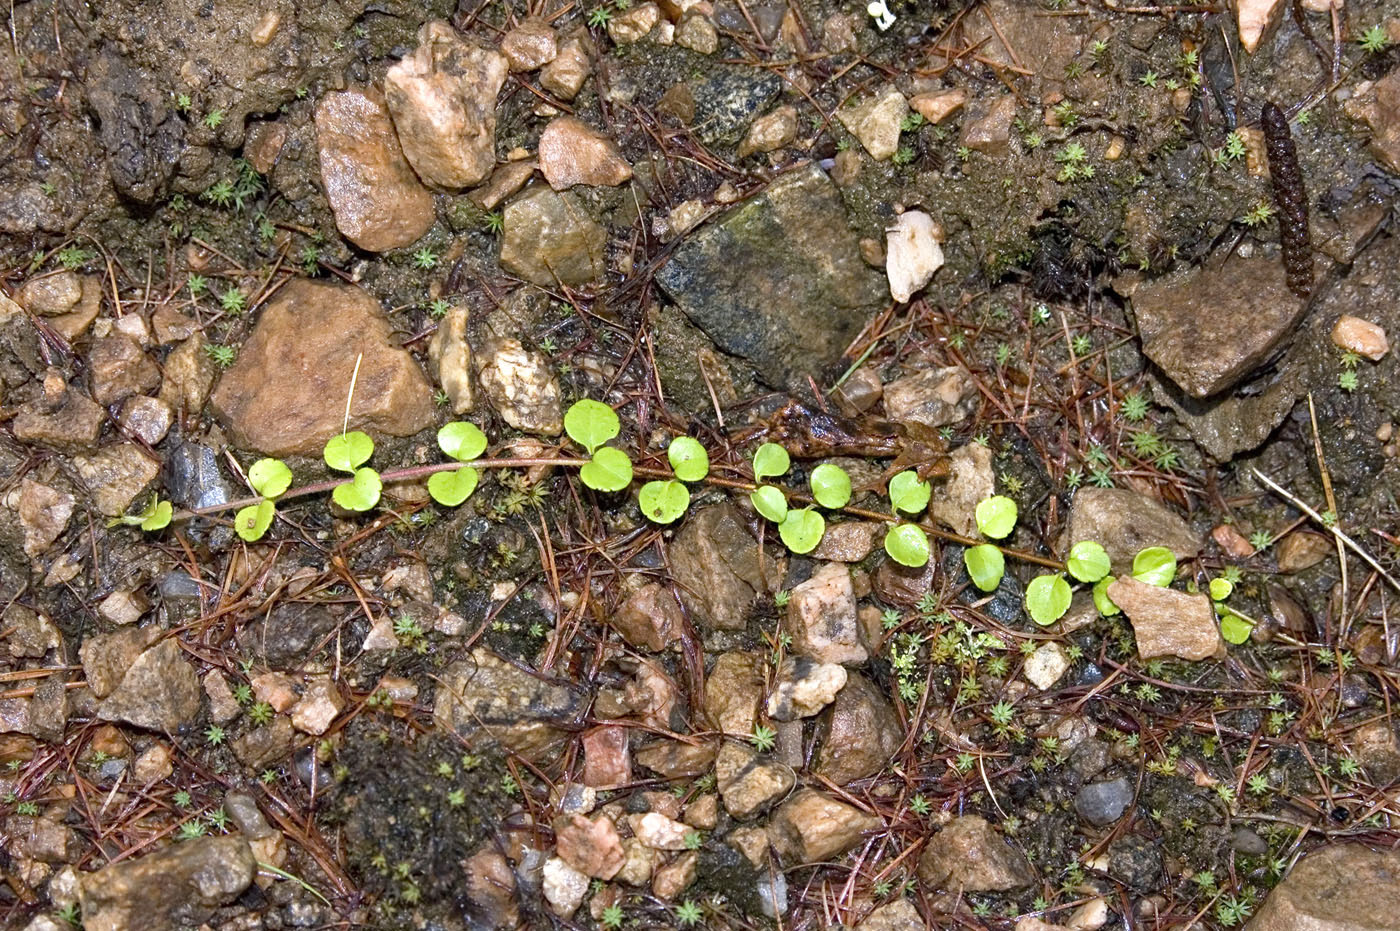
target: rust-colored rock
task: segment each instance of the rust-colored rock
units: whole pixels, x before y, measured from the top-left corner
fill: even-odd
[[[416,433],[435,423],[431,387],[410,355],[397,345],[376,300],[356,287],[293,279],[270,301],[233,367],[224,374],[210,401],[236,445],[272,456],[319,454],[328,438],[343,429],[344,406],[353,376],[356,380],[349,426],[403,437]]]
[[[598,186],[618,186],[632,177],[632,170],[613,140],[576,117],[560,116],[551,121],[542,132],[538,147],[538,155],[541,172],[556,191],[563,190],[578,184]]]
[[[1207,659],[1224,653],[1224,642],[1221,638],[1210,598],[1204,594],[1193,594],[1148,584],[1129,577],[1116,579],[1107,589],[1108,597],[1126,613],[1132,624],[1140,656],[1144,659],[1166,656],[1190,660]]]

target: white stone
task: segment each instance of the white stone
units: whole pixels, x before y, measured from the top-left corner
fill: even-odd
[[[944,256],[939,241],[939,228],[926,212],[909,210],[900,215],[893,226],[886,231],[886,268],[891,295],[896,302],[904,303],[928,283],[935,271],[944,264]]]
[[[650,812],[645,814],[629,816],[629,822],[636,837],[644,845],[652,849],[676,851],[685,849],[685,836],[693,830],[689,826],[657,812]]]
[[[553,912],[561,918],[569,918],[578,908],[587,892],[590,881],[586,875],[570,866],[558,857],[550,857],[545,863],[543,869],[542,891]]]
[[[370,630],[362,644],[362,650],[367,651],[396,649],[400,646],[400,642],[393,630],[393,622],[387,615],[381,615],[372,622]]]
[[[787,721],[814,715],[835,700],[836,695],[846,684],[849,675],[842,665],[831,663],[814,664],[804,658],[790,658],[785,659],[773,692],[768,698],[766,707],[769,717],[779,721]]]
[[[292,709],[291,713],[293,726],[300,731],[314,735],[324,734],[340,711],[343,703],[338,691],[329,676],[318,676],[309,681],[301,698]]]
[[[1047,642],[1038,647],[1027,659],[1024,665],[1023,674],[1026,679],[1039,689],[1046,690],[1054,685],[1070,667],[1070,660],[1057,642]]]
[[[817,570],[811,578],[792,589],[785,623],[793,638],[793,650],[795,654],[808,657],[822,663],[861,664],[868,660],[868,651],[859,638],[855,599],[849,567],[839,563],[828,563]]]
[[[519,340],[510,338],[497,341],[478,374],[481,385],[488,401],[511,427],[527,432],[546,435],[558,435],[563,430],[559,383],[552,374],[546,357],[524,347]]]

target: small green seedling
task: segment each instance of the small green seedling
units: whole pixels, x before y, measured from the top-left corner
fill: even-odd
[[[1234,645],[1242,644],[1249,639],[1254,625],[1242,616],[1226,608],[1222,612],[1220,620],[1220,632],[1223,639]]]
[[[477,426],[468,422],[452,422],[439,429],[437,436],[438,445],[445,454],[461,463],[479,458],[487,445],[487,438]],[[444,506],[455,507],[465,502],[475,490],[479,481],[479,474],[475,468],[465,467],[454,470],[435,473],[428,478],[428,490],[433,499]]]
[[[348,510],[364,512],[377,505],[382,489],[382,483],[378,474],[374,469],[362,466],[373,453],[374,443],[368,435],[360,431],[352,431],[331,438],[326,444],[323,453],[323,458],[332,469],[351,473],[352,477],[349,483],[337,486],[331,491],[334,502]]]
[[[788,452],[780,445],[769,442],[761,445],[755,453],[753,460],[753,471],[755,482],[761,482],[764,478],[784,475],[790,468],[790,458]]]
[[[1177,562],[1174,554],[1169,548],[1157,546],[1144,549],[1134,557],[1132,576],[1139,581],[1159,587],[1168,587],[1175,578],[1177,567]]]
[[[1071,587],[1061,574],[1048,574],[1039,576],[1032,580],[1026,589],[1025,602],[1028,613],[1038,625],[1047,626],[1060,619],[1068,610],[1072,597]]]
[[[608,405],[589,399],[583,399],[572,405],[566,413],[564,419],[564,426],[568,435],[592,455],[605,443],[618,435],[620,431],[620,423],[617,414]]]
[[[686,482],[697,482],[703,480],[709,472],[709,461],[708,454],[703,445],[693,438],[686,436],[682,436],[674,439],[668,448],[668,459],[677,478]]]
[[[1018,509],[1015,501],[1005,496],[997,495],[986,498],[978,503],[975,510],[975,516],[978,529],[983,535],[993,539],[1003,539],[1012,532],[1018,516]]]
[[[894,526],[887,532],[884,542],[884,547],[889,556],[897,563],[912,568],[919,568],[927,564],[930,557],[930,545],[926,533],[917,525],[910,523],[902,523]]]
[[[820,543],[825,531],[825,518],[813,508],[790,509],[779,525],[779,534],[782,541],[791,551],[800,555],[810,552]]]
[[[1089,583],[1097,583],[1109,574],[1111,567],[1110,559],[1104,547],[1095,541],[1084,540],[1076,544],[1071,548],[1067,562],[1069,573],[1080,582]]]
[[[981,544],[964,550],[964,563],[973,582],[982,592],[993,592],[999,585],[1004,575],[1005,567],[1004,557],[1000,550],[989,544]]]
[[[1112,576],[1106,576],[1094,584],[1092,594],[1095,605],[1100,614],[1106,617],[1121,614],[1121,609],[1112,601],[1107,592],[1108,588],[1116,579]]]
[[[767,519],[776,523],[781,523],[786,517],[788,513],[788,506],[787,501],[781,490],[774,486],[768,485],[763,485],[750,493],[750,500],[757,512]]]
[[[235,532],[246,542],[254,542],[266,534],[276,513],[274,499],[284,493],[291,484],[292,472],[280,459],[265,458],[257,461],[248,469],[248,480],[254,491],[263,496],[265,500],[240,509],[235,516],[234,523]]]
[[[1209,584],[1209,592],[1211,599],[1215,602],[1222,602],[1228,599],[1233,591],[1233,583],[1229,580],[1223,577],[1218,577],[1211,580]]]
[[[610,492],[620,491],[629,485],[633,476],[633,467],[631,461],[624,452],[612,447],[603,447],[594,452],[591,459],[580,470],[580,479],[589,487],[599,491]]]
[[[646,482],[639,491],[639,505],[644,515],[653,522],[665,524],[674,522],[685,512],[689,505],[690,499],[689,489],[681,482],[677,480],[657,481]]]
[[[926,508],[931,496],[931,487],[929,483],[919,479],[917,473],[908,469],[896,475],[889,481],[889,493],[895,513],[903,513],[915,516]]]
[[[153,496],[145,508],[136,515],[126,515],[109,522],[108,526],[113,526],[119,524],[127,526],[138,526],[144,531],[153,532],[164,528],[169,525],[173,515],[173,504],[169,501],[162,500],[157,496]]]
[[[852,486],[850,476],[840,467],[830,464],[822,464],[813,470],[810,482],[814,499],[825,508],[840,509],[850,502],[852,494]]]

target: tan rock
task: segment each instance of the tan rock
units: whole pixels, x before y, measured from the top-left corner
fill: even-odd
[[[796,138],[798,125],[796,108],[790,105],[784,105],[757,119],[751,124],[747,134],[739,149],[740,158],[755,153],[765,153],[792,144]]]
[[[1301,572],[1314,566],[1336,553],[1335,545],[1331,538],[1322,534],[1304,530],[1296,530],[1286,535],[1276,543],[1275,556],[1279,572],[1287,574]]]
[[[1395,903],[1400,902],[1400,853],[1394,850],[1374,851],[1360,844],[1337,841],[1321,847],[1295,864],[1291,871],[1270,893],[1247,926],[1247,931],[1386,931],[1395,927]]]
[[[48,317],[55,317],[68,313],[81,300],[84,285],[76,272],[64,270],[33,277],[27,280],[15,294],[16,302],[31,313]]]
[[[883,827],[881,819],[811,789],[801,789],[775,811],[768,828],[770,839],[775,850],[787,863],[814,863],[840,855],[858,844],[864,833]]]
[[[554,287],[561,283],[574,288],[604,278],[607,268],[604,251],[607,237],[605,229],[590,216],[582,202],[569,192],[561,194],[544,185],[534,185],[513,198],[505,207],[500,262],[504,269],[528,281],[546,287]]]
[[[1127,489],[1101,488],[1083,488],[1076,492],[1072,503],[1067,534],[1063,544],[1065,550],[1082,541],[1089,540],[1100,543],[1109,555],[1113,572],[1120,575],[1130,573],[1134,556],[1144,548],[1159,546],[1168,548],[1180,559],[1192,559],[1199,553],[1203,544],[1188,523],[1169,507],[1154,499]]]
[[[1282,0],[1237,0],[1235,6],[1240,42],[1247,52],[1252,54],[1258,47],[1265,33],[1277,25],[1281,12],[1287,6]]]
[[[516,339],[501,339],[491,341],[486,355],[481,360],[478,376],[485,398],[510,426],[526,432],[556,437],[563,429],[559,383],[543,353],[528,349]]]
[[[883,525],[872,521],[844,521],[829,524],[820,543],[810,554],[811,559],[827,562],[860,563],[873,551],[877,540],[883,537]]]
[[[138,497],[159,475],[161,464],[134,443],[118,443],[104,448],[90,455],[75,456],[72,461],[75,470],[89,490],[94,505],[103,516],[116,517],[123,515]]]
[[[446,21],[429,21],[419,29],[419,47],[390,68],[384,78],[386,100],[405,158],[425,183],[452,191],[480,183],[494,168],[495,100],[507,73],[507,59],[497,51],[465,43]]]
[[[554,60],[558,54],[558,44],[554,30],[546,21],[537,17],[528,17],[507,32],[501,39],[500,50],[508,61],[510,72],[526,72],[538,69]]]
[[[323,734],[328,730],[343,706],[344,702],[336,685],[329,675],[319,675],[309,678],[302,695],[291,710],[292,723],[297,730],[316,736]]]
[[[204,350],[205,343],[202,336],[198,334],[184,340],[169,353],[164,363],[164,377],[158,397],[175,411],[192,414],[200,414],[218,377],[219,369]]]
[[[166,436],[174,418],[174,411],[168,403],[158,398],[135,396],[126,399],[122,404],[116,419],[125,434],[139,440],[147,446],[155,446]]]
[[[860,638],[856,614],[856,605],[849,566],[838,563],[828,563],[819,568],[807,581],[793,587],[783,622],[784,630],[791,634],[794,653],[825,663],[858,664],[865,662],[870,655]]]
[[[993,156],[1001,156],[1008,152],[1012,125],[1016,112],[1016,100],[1012,95],[1004,94],[991,101],[980,101],[968,109],[960,137],[961,146]]]
[[[1361,726],[1351,736],[1351,746],[1354,757],[1366,770],[1373,784],[1379,788],[1383,788],[1400,779],[1400,736],[1388,720],[1382,719]]]
[[[359,247],[374,253],[410,245],[428,231],[435,219],[432,196],[414,173],[401,148],[383,94],[373,88],[356,86],[324,95],[315,108],[315,123],[322,179],[339,231]]]
[[[837,112],[837,118],[848,131],[855,135],[869,154],[878,161],[890,158],[898,149],[902,122],[908,114],[908,105],[904,97],[895,87],[888,85],[873,97],[841,108]]]
[[[629,838],[623,842],[626,858],[622,867],[614,877],[615,881],[635,886],[643,885],[649,882],[656,864],[662,857],[658,851],[646,846],[635,838]]]
[[[960,87],[951,90],[919,93],[909,99],[910,106],[930,123],[936,125],[958,110],[967,102],[967,92]]]
[[[670,553],[672,574],[681,599],[698,625],[721,630],[742,630],[746,622],[746,614],[756,594],[763,589],[765,568],[769,577],[781,577],[781,568],[771,563],[763,564],[757,541],[749,532],[739,513],[731,504],[723,503],[703,508],[691,514],[678,531]]]
[[[1042,644],[1026,659],[1022,672],[1025,679],[1040,690],[1046,690],[1055,685],[1070,667],[1070,660],[1059,644],[1052,641]]]
[[[439,384],[447,395],[451,411],[458,415],[467,413],[474,407],[475,401],[472,378],[472,353],[467,337],[468,310],[465,306],[455,305],[441,319],[429,345],[428,354]]]
[[[1231,525],[1222,523],[1212,529],[1211,536],[1224,555],[1234,558],[1247,558],[1255,554],[1255,548],[1249,542],[1247,538]]]
[[[652,879],[652,894],[664,901],[672,901],[695,881],[698,870],[699,853],[691,851],[681,854],[669,863],[655,870]]]
[[[1388,353],[1390,347],[1385,329],[1366,320],[1349,315],[1344,315],[1339,318],[1332,331],[1331,337],[1335,345],[1347,351],[1354,352],[1374,362],[1379,361]]]
[[[658,740],[638,750],[634,757],[638,763],[668,779],[695,778],[705,773],[713,765],[717,748],[713,742],[691,744],[676,740]]]
[[[649,812],[644,814],[628,816],[628,822],[635,837],[645,845],[657,850],[680,851],[686,848],[686,837],[692,830],[688,825],[657,812]]]
[[[848,676],[846,669],[839,664],[815,662],[807,657],[790,656],[784,658],[765,706],[768,716],[775,721],[790,721],[815,715],[832,702],[846,684]]]
[[[856,927],[856,931],[914,931],[930,927],[919,914],[916,907],[909,899],[902,898],[874,910],[867,918]]]
[[[701,830],[713,830],[718,823],[719,801],[719,796],[713,793],[709,793],[698,796],[686,805],[683,818],[686,824]]]
[[[21,481],[11,506],[17,510],[24,533],[24,553],[31,558],[38,556],[50,548],[66,528],[74,510],[75,500],[73,496],[26,476]]]
[[[647,2],[635,6],[618,15],[614,15],[607,23],[606,28],[610,38],[618,45],[634,43],[646,37],[660,22],[661,14],[659,7],[655,3]]]
[[[582,903],[590,885],[588,875],[567,864],[561,857],[556,856],[546,860],[542,872],[541,890],[552,911],[557,915],[566,919],[572,916]]]
[[[975,508],[978,503],[995,493],[995,476],[993,466],[993,453],[989,447],[979,443],[967,443],[950,453],[950,476],[944,484],[935,487],[928,509],[931,516],[955,532],[969,536],[976,536],[976,523]]]
[[[556,854],[568,865],[587,876],[605,880],[613,878],[622,868],[627,859],[620,836],[612,819],[603,814],[591,819],[574,814],[560,816],[553,821],[556,840]]]
[[[51,370],[44,376],[43,395],[22,405],[10,425],[15,437],[23,442],[32,442],[67,450],[89,449],[95,447],[105,419],[104,411],[78,389],[67,385],[58,370]]]
[[[1148,584],[1129,577],[1121,577],[1108,586],[1107,594],[1127,615],[1132,624],[1140,657],[1144,659],[1168,656],[1194,661],[1224,655],[1225,644],[1221,638],[1210,598],[1205,594],[1192,594]]]
[[[485,184],[472,190],[468,196],[478,206],[487,211],[495,210],[499,205],[522,189],[533,175],[538,166],[534,159],[523,159],[504,163],[495,169]]]
[[[563,190],[578,184],[598,186],[618,186],[632,177],[632,168],[623,157],[614,141],[576,117],[560,116],[552,120],[546,127],[539,140],[538,155],[541,172],[556,191]]]
[[[758,718],[758,708],[763,696],[763,682],[762,659],[755,653],[730,652],[720,655],[706,678],[703,705],[705,715],[715,729],[725,734],[746,738],[751,735]]]
[[[674,39],[676,44],[702,54],[712,54],[718,49],[718,34],[714,25],[706,15],[698,10],[691,10],[683,15],[675,30]]]
[[[715,760],[716,784],[725,808],[732,817],[743,819],[762,811],[788,794],[795,784],[795,775],[792,769],[784,764],[760,755],[752,748],[738,742],[724,741]]]
[[[1374,82],[1362,81],[1355,86],[1353,96],[1343,104],[1344,111],[1354,119],[1365,122],[1372,132],[1369,149],[1373,157],[1392,173],[1400,173],[1400,70],[1392,69],[1387,75]],[[1392,33],[1391,43],[1397,39]]]
[[[850,673],[845,685],[838,693],[819,730],[822,739],[814,772],[838,785],[844,785],[879,772],[902,745],[904,736],[899,719],[887,697],[870,679],[858,673]]]
[[[631,760],[628,736],[629,728],[621,726],[602,726],[587,732],[582,739],[584,758],[582,780],[586,786],[602,789],[626,785],[632,781]]]
[[[620,606],[611,619],[612,625],[632,646],[657,651],[679,647],[679,638],[684,622],[680,607],[669,588],[659,583],[649,583],[634,593]]]
[[[586,31],[565,41],[559,48],[557,56],[542,69],[540,76],[540,84],[545,90],[564,101],[572,101],[591,72],[591,62],[588,52]]]
[[[212,396],[212,406],[237,445],[273,456],[320,453],[328,437],[342,431],[346,397],[355,378],[349,429],[367,429],[395,436],[409,436],[436,423],[431,387],[409,353],[399,347],[375,299],[355,287],[297,279],[284,286],[262,311],[261,317],[233,367],[224,374]]]
[[[1034,882],[1034,874],[1024,855],[1001,836],[980,816],[966,815],[956,818],[930,840],[918,862],[918,877],[932,887],[955,894],[1010,890],[1024,887]]]
[[[891,382],[884,386],[883,393],[887,413],[890,419],[899,423],[916,423],[935,428],[959,422],[969,417],[977,394],[976,387],[966,369],[959,366],[930,368]]]

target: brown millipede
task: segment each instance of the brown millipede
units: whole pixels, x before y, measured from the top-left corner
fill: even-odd
[[[1313,256],[1310,242],[1307,197],[1288,121],[1281,109],[1271,101],[1262,107],[1261,121],[1265,139],[1274,200],[1279,214],[1281,252],[1289,290],[1304,299],[1310,295],[1313,279]]]

